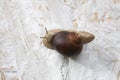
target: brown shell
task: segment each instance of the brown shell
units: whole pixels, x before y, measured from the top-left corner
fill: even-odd
[[[69,30],[70,31],[59,29],[56,29],[48,31],[48,35],[46,32],[45,37],[46,38],[48,39],[44,39],[43,37],[43,44],[48,48],[57,50],[57,51],[63,55],[68,56],[74,55],[73,54],[73,52],[78,53],[81,51],[83,44],[89,43],[90,42],[95,38],[93,34],[86,32],[82,31],[78,31],[77,33],[77,31]],[[59,42],[61,39],[62,43],[60,45]],[[68,33],[67,35],[65,34]],[[62,37],[65,36],[64,38]]]

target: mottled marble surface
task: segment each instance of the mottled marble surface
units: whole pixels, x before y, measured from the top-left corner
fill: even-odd
[[[0,80],[120,80],[120,0],[0,0]],[[48,30],[53,29],[63,29],[68,30],[70,29],[80,31],[86,31],[94,34],[96,38],[90,43],[85,45],[80,55],[70,58],[65,58],[57,52],[49,49],[44,46],[41,41],[40,37],[44,36],[45,32],[45,26]]]

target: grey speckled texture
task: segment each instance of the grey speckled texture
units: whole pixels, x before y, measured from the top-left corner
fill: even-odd
[[[120,0],[0,0],[0,80],[120,80]],[[67,30],[70,29],[75,30],[86,31],[94,34],[96,38],[90,43],[85,45],[80,55],[70,58],[66,58],[61,55],[55,51],[49,49],[44,46],[41,42],[40,37],[44,36],[45,32],[45,26],[48,30],[53,29],[63,29]]]

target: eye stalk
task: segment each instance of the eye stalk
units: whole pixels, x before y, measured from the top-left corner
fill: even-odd
[[[46,34],[48,34],[48,31],[46,27],[45,28]]]

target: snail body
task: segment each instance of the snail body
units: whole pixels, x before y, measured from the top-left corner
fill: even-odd
[[[47,32],[49,33],[45,35],[45,38],[47,39],[43,39],[43,44],[47,47],[49,48],[57,51],[61,54],[68,57],[75,55],[80,53],[83,47],[83,44],[85,44],[92,41],[94,39],[94,35],[90,34],[92,33],[84,32],[80,31],[80,32],[71,31],[59,30],[52,30]]]

